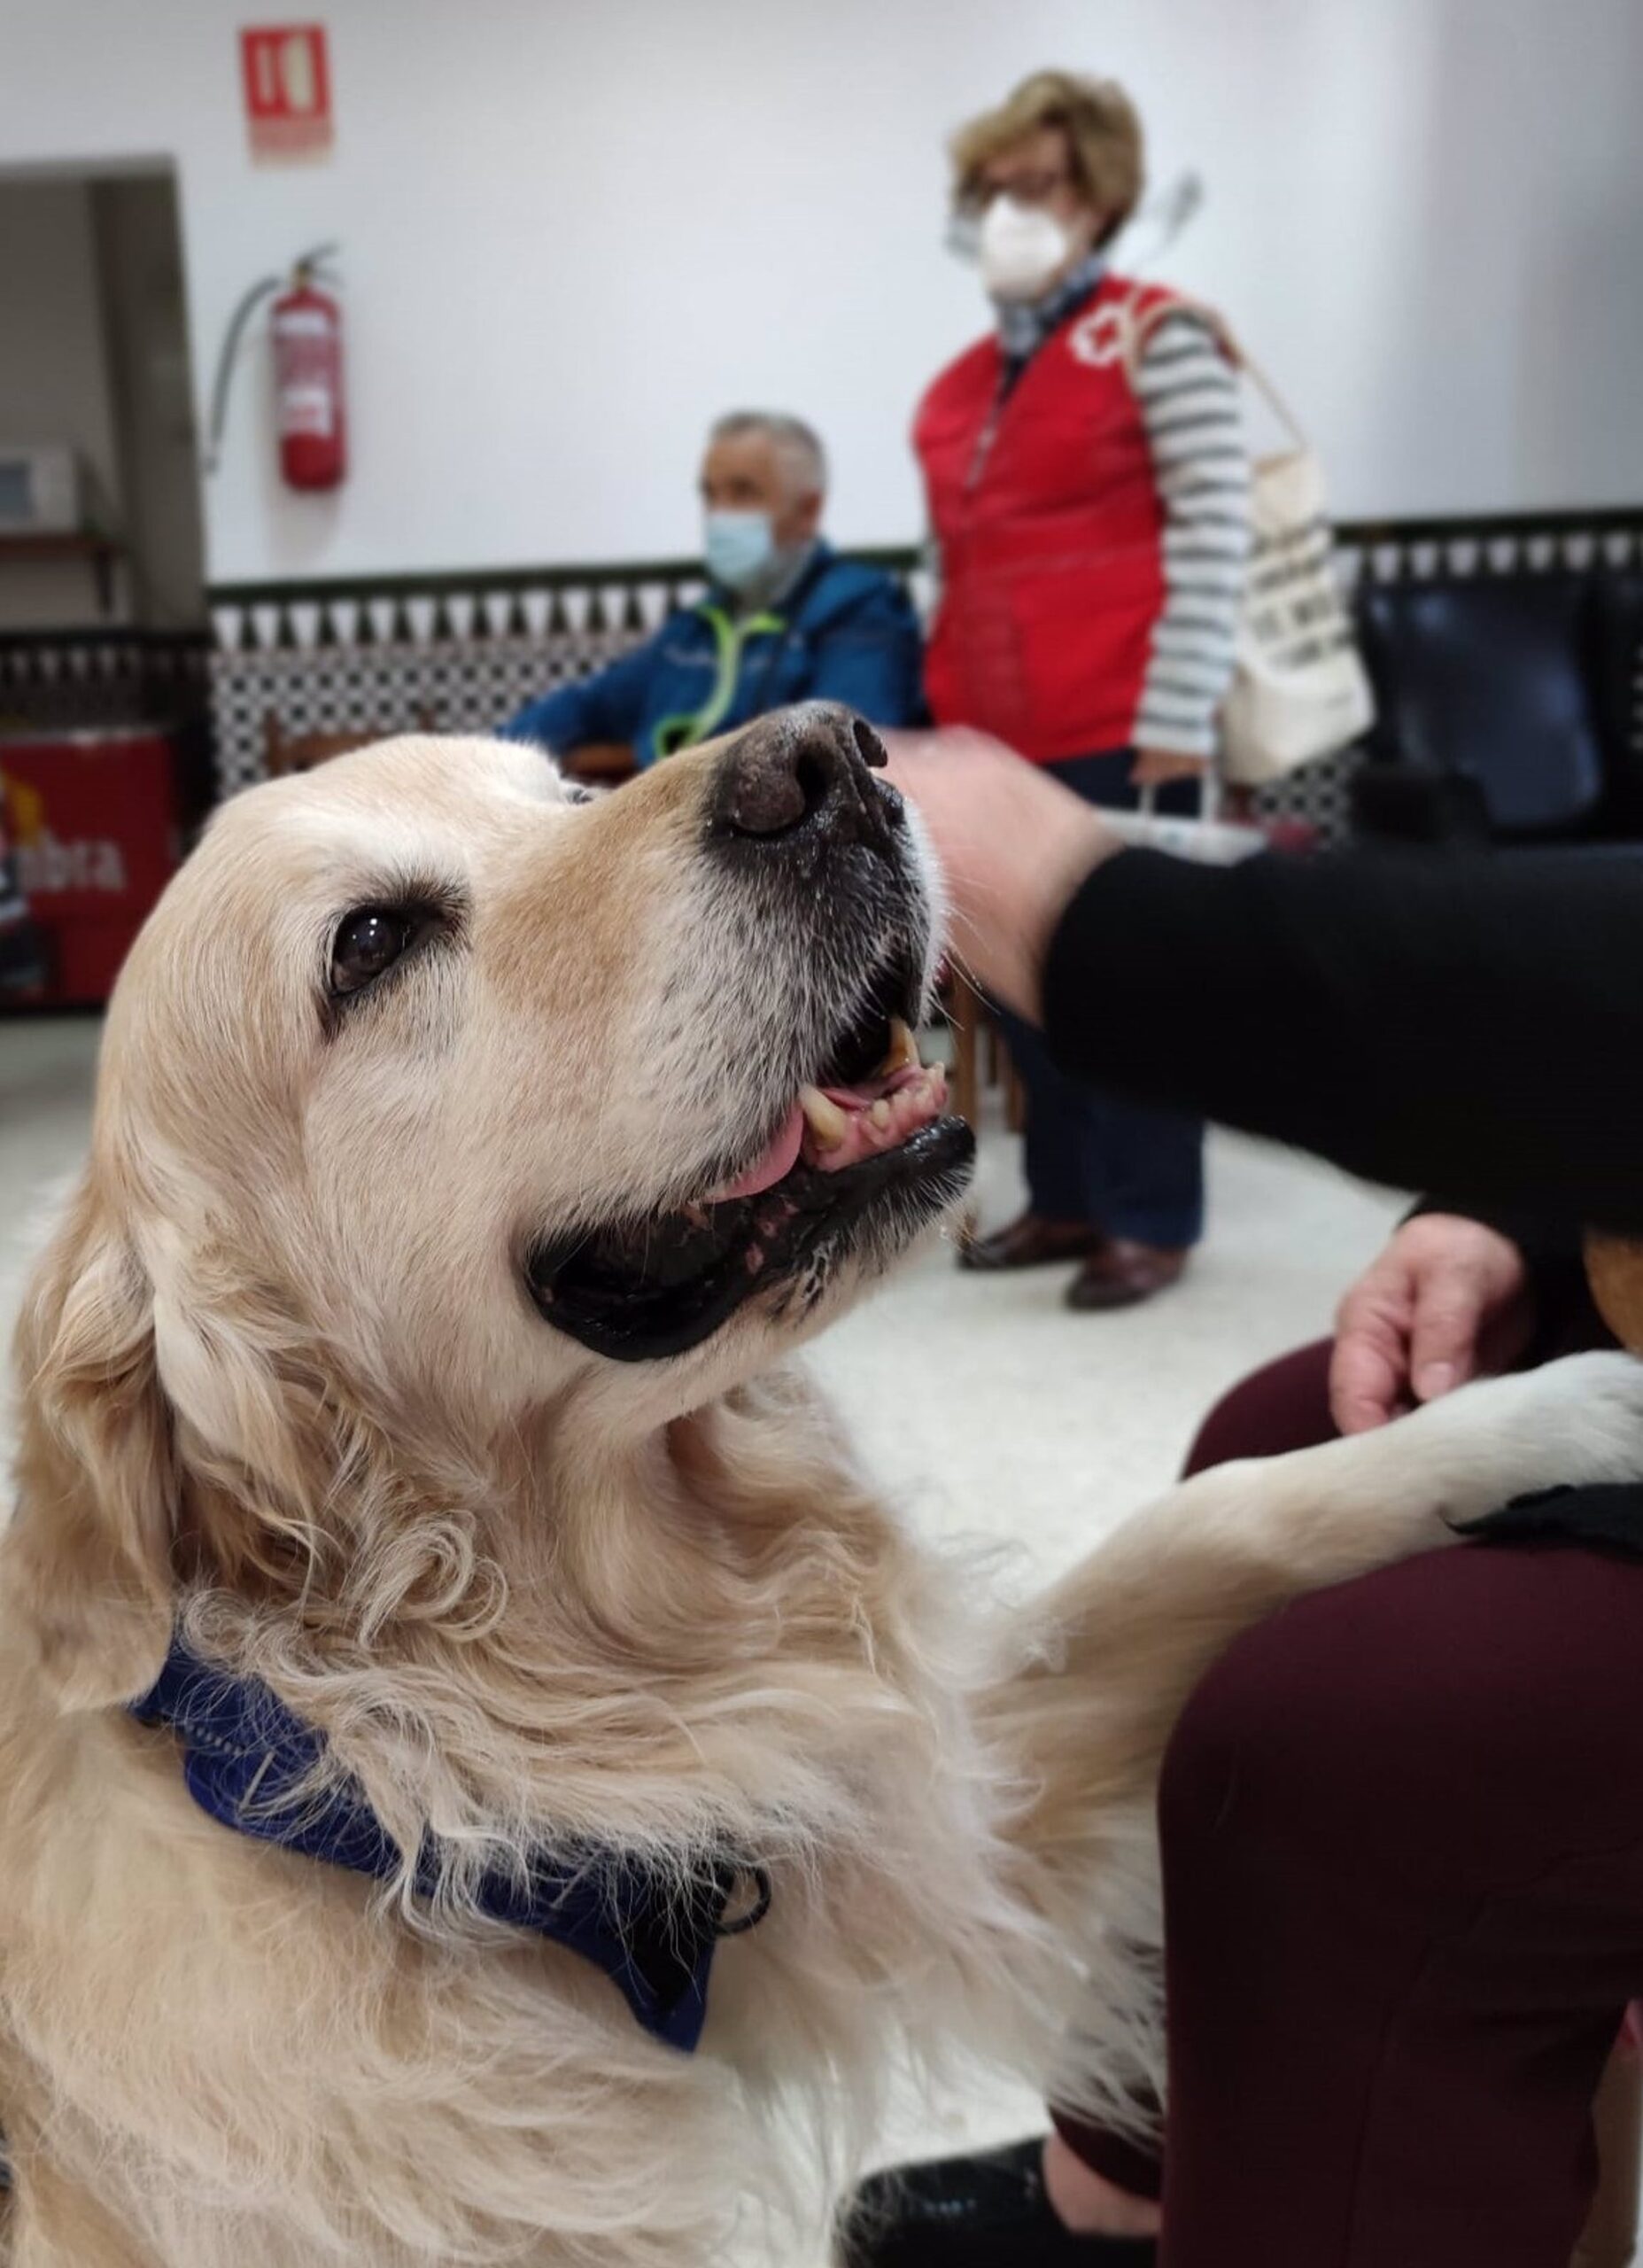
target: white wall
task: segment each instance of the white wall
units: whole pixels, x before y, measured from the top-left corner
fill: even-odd
[[[1634,115],[1643,74],[1643,12],[1633,0],[329,0],[338,144],[329,162],[268,169],[250,163],[239,108],[235,14],[203,0],[8,0],[0,97],[0,163],[172,153],[180,166],[198,393],[241,286],[317,237],[345,240],[355,470],[334,500],[287,497],[272,476],[261,364],[243,372],[227,462],[207,502],[210,564],[216,577],[662,555],[694,545],[693,459],[709,414],[739,399],[792,406],[822,426],[837,462],[834,532],[854,541],[906,539],[921,518],[903,432],[918,386],[981,320],[975,281],[942,250],[944,130],[1047,60],[1115,72],[1142,102],[1159,179],[1190,163],[1207,177],[1210,201],[1167,272],[1220,301],[1298,405],[1327,454],[1338,508],[1354,516],[1642,499],[1643,160]]]
[[[107,381],[89,190],[82,182],[0,183],[0,444],[69,442],[89,463],[118,518],[119,492],[116,445]],[[90,567],[71,563],[27,565],[0,563],[0,627],[14,628],[97,618],[97,598]]]

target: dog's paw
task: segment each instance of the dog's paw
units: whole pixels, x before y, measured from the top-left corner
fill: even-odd
[[[1412,1448],[1417,1431],[1443,1457],[1461,1517],[1492,1511],[1513,1497],[1557,1487],[1643,1480],[1643,1362],[1625,1354],[1604,1352],[1567,1357],[1520,1375],[1472,1385],[1428,1406],[1408,1421]]]

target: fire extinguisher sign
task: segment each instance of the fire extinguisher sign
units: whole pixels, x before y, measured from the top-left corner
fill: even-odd
[[[333,142],[330,79],[325,28],[320,23],[244,27],[240,34],[243,81],[252,154],[259,159],[308,159],[329,152]]]

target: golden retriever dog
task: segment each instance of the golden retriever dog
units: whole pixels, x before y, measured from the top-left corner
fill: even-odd
[[[1380,1433],[1192,1480],[1122,1526],[1047,1596],[1006,1611],[925,1548],[880,1498],[790,1361],[962,1191],[972,1145],[912,1045],[940,950],[939,885],[865,726],[817,705],[766,720],[590,801],[533,750],[476,740],[403,739],[244,794],[223,808],[134,946],[109,1014],[89,1165],[29,1290],[20,1325],[19,1496],[0,1554],[0,2120],[12,2164],[12,2268],[416,2268],[500,2262],[704,2268],[770,2209],[819,2218],[875,2138],[891,2072],[980,2056],[1085,2106],[1123,2105],[1159,2078],[1153,1780],[1180,1702],[1232,1634],[1292,1595],[1446,1540],[1446,1525],[1538,1485],[1643,1475],[1643,1366],[1600,1355],[1461,1393]]]

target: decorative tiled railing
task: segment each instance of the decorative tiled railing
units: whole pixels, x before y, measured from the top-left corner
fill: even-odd
[[[488,732],[534,695],[598,669],[654,632],[670,613],[701,597],[705,586],[699,561],[679,560],[384,578],[349,582],[219,586],[210,594],[217,651],[213,705],[220,778],[226,792],[261,774],[269,716],[284,734],[408,730],[425,718],[438,731]],[[888,568],[921,600],[928,596],[918,555],[898,549],[852,554]]]
[[[700,563],[677,559],[649,563],[369,579],[352,581],[217,586],[211,597],[217,646],[213,692],[220,779],[226,792],[260,775],[268,714],[287,732],[407,729],[425,717],[441,730],[487,731],[532,695],[602,666],[702,591]],[[1643,507],[1629,509],[1344,524],[1337,531],[1342,574],[1348,583],[1449,574],[1499,574],[1643,560]],[[1352,751],[1259,796],[1264,812],[1306,818],[1329,837],[1345,831],[1349,781],[1357,758]],[[922,610],[932,595],[921,553],[903,547],[858,554],[897,575]]]
[[[112,632],[0,636],[0,718],[64,725],[129,720],[121,703],[192,704],[208,691],[217,789],[225,794],[261,777],[270,718],[285,736],[312,732],[391,733],[429,722],[438,731],[488,731],[532,695],[602,666],[702,592],[700,563],[678,560],[215,586],[210,593],[211,633],[195,636]],[[1537,572],[1568,567],[1643,565],[1643,506],[1616,509],[1344,524],[1336,531],[1345,581]],[[1334,835],[1343,827],[1352,754],[1262,796],[1265,809],[1300,813]],[[895,572],[923,609],[932,595],[922,555],[901,547],[856,554]]]

